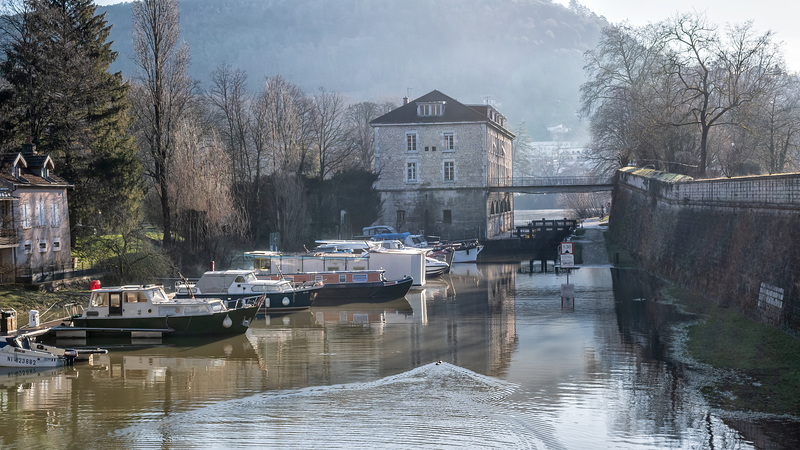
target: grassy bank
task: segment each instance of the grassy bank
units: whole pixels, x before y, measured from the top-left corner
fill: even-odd
[[[711,404],[726,409],[755,411],[776,414],[800,415],[800,398],[797,394],[800,390],[800,340],[772,327],[754,321],[733,310],[720,307],[711,301],[691,292],[675,287],[666,288],[664,294],[689,312],[698,315],[703,319],[689,329],[687,346],[691,356],[701,362],[717,368],[734,372],[737,376],[717,378],[712,385],[704,387],[703,393]]]
[[[724,371],[733,376],[717,376],[712,383],[702,389],[708,403],[724,409],[743,411],[747,410],[773,414],[788,414],[800,416],[800,356],[800,340],[772,327],[756,322],[733,310],[721,307],[711,300],[688,290],[670,285],[661,292],[666,300],[674,302],[686,312],[696,315],[701,319],[689,327],[687,349],[690,356],[699,362]],[[606,246],[611,262],[617,253],[619,260],[617,267],[636,267],[636,262],[628,253],[607,238]]]
[[[56,292],[47,292],[32,288],[27,288],[19,286],[5,286],[0,289],[0,308],[4,309],[13,308],[17,313],[17,327],[20,328],[28,324],[30,310],[38,310],[40,315],[40,322],[59,319],[67,316],[62,305],[73,302],[85,305],[88,298],[88,290],[64,290]]]

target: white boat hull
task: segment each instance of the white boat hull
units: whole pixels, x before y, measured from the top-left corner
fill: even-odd
[[[8,347],[4,347],[0,354],[0,367],[25,368],[36,368],[59,367],[64,364],[64,360],[46,352]]]
[[[456,250],[454,253],[452,263],[473,263],[477,262],[478,255],[483,248],[483,246],[477,246],[477,247],[465,249]]]

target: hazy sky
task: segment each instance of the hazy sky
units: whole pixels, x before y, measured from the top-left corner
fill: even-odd
[[[705,12],[707,19],[721,28],[728,24],[742,23],[753,19],[755,29],[761,33],[771,29],[775,34],[776,42],[784,41],[783,50],[789,70],[796,72],[800,70],[800,27],[797,20],[800,15],[800,2],[793,0],[678,0],[646,1],[638,0],[578,0],[581,4],[613,23],[619,23],[626,20],[635,26],[656,22],[672,17],[677,13],[692,12]],[[570,0],[552,0],[567,6]]]
[[[665,0],[658,1],[625,0],[578,0],[585,6],[599,15],[604,16],[612,23],[618,23],[627,20],[633,25],[644,25],[650,22],[656,22],[670,17],[679,12],[705,12],[710,22],[722,27],[729,23],[740,23],[753,19],[756,30],[761,31],[771,30],[776,33],[776,41],[784,41],[783,51],[786,57],[788,68],[792,71],[800,71],[800,27],[797,22],[800,12],[800,2],[795,0]],[[104,5],[121,3],[123,0],[95,0],[96,4]],[[567,6],[570,0],[552,0]],[[381,0],[365,0],[369,1],[383,1]]]

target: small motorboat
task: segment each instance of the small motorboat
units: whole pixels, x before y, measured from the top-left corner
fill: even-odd
[[[426,278],[435,278],[449,272],[450,266],[447,262],[443,261],[430,257],[425,257]]]
[[[263,293],[255,296],[239,298],[231,303],[219,298],[197,298],[181,299],[168,296],[161,285],[129,285],[125,286],[98,288],[92,290],[89,304],[82,313],[71,318],[73,327],[116,329],[162,329],[170,335],[192,335],[215,336],[245,333],[264,301]]]
[[[264,312],[273,313],[290,312],[309,308],[313,302],[321,285],[295,286],[292,282],[282,279],[273,280],[257,278],[253,270],[236,270],[211,271],[205,272],[196,283],[185,282],[176,284],[175,298],[220,298],[229,302],[233,303],[242,298],[265,295]]]
[[[9,336],[0,336],[0,367],[25,368],[47,368],[58,367],[66,365],[71,365],[74,361],[78,354],[76,350],[67,348],[64,349],[39,343],[34,341],[28,336],[24,334]]]

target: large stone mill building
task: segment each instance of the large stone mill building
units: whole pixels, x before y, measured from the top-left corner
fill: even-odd
[[[513,231],[513,198],[511,193],[489,192],[487,187],[509,184],[512,176],[512,143],[514,136],[506,127],[506,118],[490,105],[465,105],[435,90],[412,101],[405,99],[402,106],[372,121],[375,134],[375,167],[379,174],[376,188],[381,194],[384,209],[378,224],[394,226],[397,230],[436,236],[450,240],[493,237]]]

